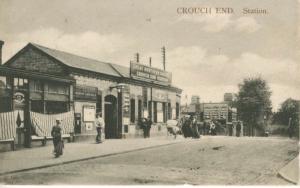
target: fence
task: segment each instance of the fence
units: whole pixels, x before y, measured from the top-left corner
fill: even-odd
[[[16,136],[16,127],[17,127],[16,123],[17,119],[13,110],[12,112],[10,112],[0,113],[0,141],[3,140],[10,140],[15,138]]]
[[[56,119],[58,118],[62,120],[61,122],[62,134],[69,134],[74,132],[74,125],[73,127],[74,119],[74,112],[72,111],[68,112],[59,114],[50,114],[52,115],[46,114],[42,114],[34,112],[30,112],[31,119],[31,123],[37,135],[40,136],[44,137],[45,136],[50,137],[51,135],[51,131],[53,126],[56,125]]]

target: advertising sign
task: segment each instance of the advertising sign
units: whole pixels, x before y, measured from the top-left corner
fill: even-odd
[[[172,74],[166,71],[160,69],[147,66],[137,63],[131,63],[130,66],[130,71],[131,77],[145,81],[153,82],[158,83],[170,84],[172,79]]]
[[[84,106],[83,109],[83,121],[85,122],[94,121],[95,119],[95,107],[93,106]]]
[[[91,122],[87,123],[85,123],[86,129],[87,130],[93,130],[93,123]]]

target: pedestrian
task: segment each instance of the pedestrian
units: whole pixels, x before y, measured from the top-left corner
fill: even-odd
[[[236,136],[239,137],[240,137],[241,129],[241,122],[239,121],[237,122],[236,131]]]
[[[191,137],[196,138],[200,138],[200,134],[198,129],[197,120],[195,116],[194,115],[192,122],[191,121],[192,125],[192,132],[193,136]]]
[[[147,123],[147,119],[146,118],[142,118],[141,121],[140,125],[141,125],[142,130],[143,128],[143,134],[144,138],[147,138],[148,133],[147,132],[147,125],[148,127]]]
[[[216,135],[216,127],[213,121],[211,121],[210,126],[210,131],[211,135]]]
[[[147,124],[147,131],[146,129],[147,133],[147,138],[150,138],[150,132],[152,124],[151,118],[149,117],[148,117],[146,122]]]
[[[61,123],[61,119],[57,118],[56,121],[56,125],[52,127],[51,135],[53,138],[54,151],[55,157],[58,157],[63,154],[63,149],[64,145],[61,134],[61,126],[60,128]]]
[[[228,124],[229,130],[229,136],[232,136],[233,134],[233,124],[231,123]]]
[[[289,118],[288,126],[288,130],[289,138],[292,138],[293,134],[293,129],[292,122],[292,118]]]
[[[103,141],[102,135],[104,131],[105,123],[102,117],[102,113],[101,112],[96,115],[95,124],[97,132],[96,141],[96,143],[102,143]]]

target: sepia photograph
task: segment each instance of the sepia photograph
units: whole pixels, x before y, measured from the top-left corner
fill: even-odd
[[[80,0],[0,0],[0,187],[29,185],[74,186],[106,186],[110,185],[125,186],[185,186],[295,186],[299,184],[300,57],[300,0]]]

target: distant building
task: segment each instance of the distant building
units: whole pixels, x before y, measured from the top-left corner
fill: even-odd
[[[206,119],[212,119],[219,120],[223,119],[227,121],[225,122],[229,122],[236,121],[237,119],[237,112],[236,108],[232,108],[225,102],[221,102],[223,103],[202,103],[200,108],[203,113],[203,118]]]
[[[232,102],[234,98],[234,94],[232,93],[225,93],[224,96],[224,102]]]
[[[193,95],[191,98],[191,104],[200,104],[200,97],[196,95]]]

